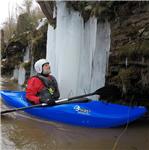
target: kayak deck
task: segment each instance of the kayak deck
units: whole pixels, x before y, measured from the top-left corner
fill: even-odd
[[[88,101],[90,102],[80,103],[74,103],[51,106],[33,108],[24,110],[27,113],[38,118],[45,120],[52,121],[56,121],[73,125],[98,128],[116,127],[122,125],[124,125],[137,119],[144,115],[145,112],[147,111],[145,107],[139,106],[131,107],[115,104],[107,103],[100,101]],[[26,93],[22,91],[21,92],[17,91],[1,91],[1,95],[3,100],[6,105],[17,108],[24,107],[32,105],[26,101],[25,95]]]

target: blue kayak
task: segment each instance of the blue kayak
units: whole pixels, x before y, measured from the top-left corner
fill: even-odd
[[[38,107],[24,110],[26,113],[37,118],[39,118],[43,120],[60,122],[63,123],[80,126],[98,128],[105,128],[121,126],[131,122],[139,118],[144,115],[146,111],[147,111],[145,107],[140,106],[130,107],[116,104],[106,103],[105,102],[92,100],[92,101],[81,103],[75,103],[56,105],[54,106]],[[9,106],[17,108],[24,107],[32,105],[26,100],[24,91],[7,91],[3,90],[5,91],[1,91],[1,96],[4,103]]]

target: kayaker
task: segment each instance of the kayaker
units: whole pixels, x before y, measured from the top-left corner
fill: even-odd
[[[37,73],[37,75],[33,76],[29,79],[27,83],[26,94],[26,98],[33,104],[45,103],[49,103],[53,102],[60,97],[60,95],[57,82],[54,76],[51,75],[51,72],[49,62],[45,59],[41,59],[37,61],[34,66],[35,70]]]

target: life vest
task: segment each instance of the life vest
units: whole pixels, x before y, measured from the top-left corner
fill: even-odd
[[[60,95],[59,92],[57,83],[56,79],[52,76],[50,76],[51,78],[51,80],[50,80],[46,77],[39,74],[35,75],[37,76],[33,76],[36,77],[42,81],[45,86],[41,91],[37,93],[37,97],[38,96],[44,99],[54,99],[52,100],[58,99]]]

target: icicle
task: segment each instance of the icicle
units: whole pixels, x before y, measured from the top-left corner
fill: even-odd
[[[106,23],[98,23],[96,37],[96,47],[93,58],[92,74],[91,81],[91,88],[93,91],[100,87],[104,86],[105,82],[106,67],[107,61],[107,53],[109,53],[110,47],[110,26],[108,22],[104,22]]]
[[[127,69],[128,64],[128,60],[126,56],[125,62],[125,66]]]
[[[18,77],[18,83],[19,85],[23,85],[25,81],[25,69],[21,66],[23,65],[20,65]]]
[[[95,17],[91,17],[85,24],[83,19],[79,12],[71,10],[72,11],[68,11],[65,5],[65,2],[57,2],[56,25],[57,23],[56,30],[50,25],[48,26],[47,39],[47,59],[50,61],[52,73],[56,78],[58,82],[61,94],[61,97],[74,96],[74,95],[83,94],[85,89],[86,92],[92,92],[98,88],[104,86],[105,82],[105,77],[108,60],[109,55],[110,43],[110,26],[108,22],[102,23],[97,24],[97,20]]]
[[[47,21],[47,18],[43,18],[39,20],[38,21],[38,27],[37,25],[36,30],[38,30],[43,26],[44,26]]]
[[[25,54],[23,58],[23,62],[29,62],[29,57],[30,53],[29,55],[30,51],[29,53],[29,47],[27,47],[25,51]]]
[[[31,59],[31,63],[30,72],[30,76],[32,76],[36,74],[36,73],[34,69],[34,57],[32,55]]]
[[[19,70],[18,72],[18,66],[15,66],[15,69],[13,71],[13,78],[12,76],[11,80],[18,80],[18,74]]]

